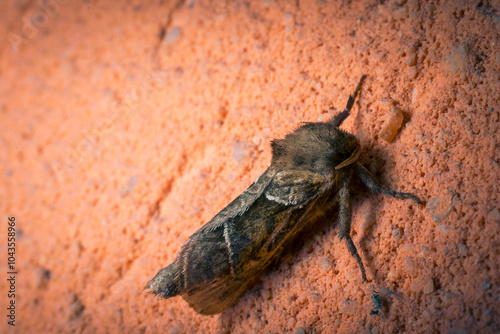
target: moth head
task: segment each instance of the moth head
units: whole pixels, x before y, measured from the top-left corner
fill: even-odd
[[[282,139],[272,141],[273,155],[273,164],[277,164],[282,168],[303,169],[326,174],[330,174],[336,170],[348,167],[358,159],[361,151],[360,145],[355,136],[344,131],[328,123],[306,123]]]
[[[353,135],[344,131],[337,129],[334,139],[331,144],[333,149],[332,158],[332,162],[335,170],[339,170],[343,168],[347,167],[357,161],[361,153],[361,147],[357,138]]]
[[[349,157],[339,164],[335,166],[335,169],[338,170],[348,166],[352,164],[357,161],[361,153],[361,147],[357,141],[356,139],[356,144],[357,144]],[[350,146],[351,148],[353,147],[351,146]]]

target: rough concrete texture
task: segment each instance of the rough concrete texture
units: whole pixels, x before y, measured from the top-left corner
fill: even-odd
[[[0,332],[177,333],[389,333],[399,332],[492,333],[500,331],[500,183],[499,148],[500,4],[496,1],[271,1],[121,1],[19,0],[0,3],[0,118],[1,237],[2,263]],[[363,73],[369,74],[353,112],[342,127],[356,135],[364,147],[360,161],[392,188],[413,192],[426,202],[422,205],[367,193],[361,184],[353,184],[353,238],[362,255],[370,282],[362,282],[358,266],[338,237],[336,217],[305,238],[243,296],[238,304],[221,315],[207,317],[196,314],[179,296],[165,301],[144,294],[144,284],[172,260],[184,241],[255,180],[270,163],[270,139],[284,136],[302,122],[324,120],[340,111]],[[16,218],[16,327],[7,326],[7,217]],[[395,104],[404,112],[404,122],[392,144],[378,137]],[[374,301],[374,289],[383,303],[377,316]]]

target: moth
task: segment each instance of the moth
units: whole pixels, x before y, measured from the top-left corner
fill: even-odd
[[[270,166],[253,184],[190,237],[182,246],[173,263],[159,271],[145,287],[151,293],[164,298],[180,295],[198,313],[206,315],[219,314],[235,304],[260,273],[280,256],[284,248],[292,242],[301,230],[318,220],[326,211],[338,204],[339,237],[344,240],[350,253],[357,261],[363,280],[367,281],[364,265],[350,234],[351,224],[351,202],[350,187],[352,178],[356,175],[371,192],[387,194],[396,198],[411,199],[420,205],[420,200],[412,194],[395,191],[379,183],[371,173],[357,161],[361,152],[361,146],[355,136],[340,129],[340,125],[349,115],[366,75],[363,75],[353,94],[349,96],[345,110],[325,122],[306,122],[284,138],[271,141],[272,159]]]

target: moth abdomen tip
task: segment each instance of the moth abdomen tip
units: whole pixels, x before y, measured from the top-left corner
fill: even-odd
[[[178,265],[176,260],[175,262],[159,271],[156,276],[147,283],[144,289],[149,290],[146,295],[153,294],[165,299],[176,296],[180,293],[180,287],[178,277]]]
[[[144,288],[150,290],[146,292],[146,296],[147,295],[153,294],[165,299],[179,295],[179,287],[177,283],[172,281],[169,282],[164,280],[158,280],[157,282],[153,282],[154,279],[148,283]]]

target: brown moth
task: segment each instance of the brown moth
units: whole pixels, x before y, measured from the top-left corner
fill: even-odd
[[[164,298],[180,295],[197,312],[206,315],[213,315],[224,311],[235,304],[257,276],[277,258],[285,248],[303,228],[313,223],[330,208],[338,204],[338,216],[340,227],[340,238],[345,240],[348,249],[359,265],[363,280],[367,280],[364,265],[350,236],[351,220],[351,202],[349,189],[352,177],[356,175],[372,193],[383,193],[398,198],[409,198],[420,204],[419,199],[410,193],[397,192],[381,185],[373,175],[357,161],[362,148],[355,136],[338,128],[348,116],[366,75],[363,75],[353,94],[349,97],[345,110],[326,122],[312,122],[303,124],[283,139],[272,140],[272,164],[251,186],[190,237],[183,245],[174,262],[161,270],[146,286],[149,292]]]

